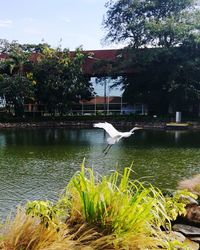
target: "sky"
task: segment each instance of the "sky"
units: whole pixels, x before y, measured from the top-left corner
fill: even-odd
[[[106,33],[102,26],[103,16],[106,12],[105,4],[108,0],[5,0],[0,0],[1,5],[0,22],[0,39],[6,39],[10,42],[16,40],[20,43],[39,44],[37,43],[45,42],[49,44],[54,48],[59,46],[73,50],[80,46],[85,50],[108,49],[120,47],[113,44],[109,45],[102,44],[102,41]],[[95,86],[95,90],[98,95],[103,95],[103,86]],[[118,95],[120,94],[119,90],[111,90],[109,95]]]
[[[62,47],[73,50],[82,44],[84,50],[91,49],[114,48],[114,45],[107,46],[100,44],[105,34],[103,30],[102,25],[103,16],[106,12],[105,4],[107,0],[29,0],[0,0],[1,5],[0,24],[0,38],[10,40],[8,41],[16,40],[21,43],[39,43],[43,41],[54,47],[58,46],[61,42]]]

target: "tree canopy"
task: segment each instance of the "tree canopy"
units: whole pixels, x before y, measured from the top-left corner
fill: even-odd
[[[38,54],[38,61],[35,65],[33,69],[33,77],[36,82],[35,90],[37,102],[41,103],[46,104],[49,112],[53,113],[58,112],[62,114],[68,110],[69,111],[72,104],[77,103],[82,99],[89,99],[93,92],[92,84],[89,80],[89,78],[84,75],[82,71],[82,65],[84,61],[85,56],[82,52],[82,48],[78,48],[72,55],[69,50],[66,49],[62,51],[58,48],[54,49],[47,47],[45,47],[43,51]]]
[[[6,99],[6,103],[10,111],[10,107],[13,106],[14,108],[15,115],[22,116],[24,111],[24,103],[29,102],[33,98],[34,94],[34,83],[27,76],[31,69],[30,66],[31,62],[30,61],[30,53],[23,50],[22,46],[15,42],[10,43],[5,40],[0,40],[0,49],[2,53],[6,53],[6,59],[0,62],[0,96]]]
[[[178,110],[183,111],[188,110],[189,105],[197,105],[200,97],[200,49],[183,48],[172,48],[168,49],[162,48],[131,50],[132,60],[131,64],[134,70],[134,74],[129,74],[123,77],[121,81],[124,91],[123,98],[130,103],[144,103],[148,104],[150,112],[163,113],[168,113],[169,104],[173,110]],[[198,113],[197,109],[196,113]]]
[[[176,46],[185,43],[190,38],[196,39],[197,34],[200,28],[199,24],[200,18],[200,13],[193,0],[120,0],[114,1],[112,0],[107,3],[106,7],[108,8],[103,23],[104,27],[108,32],[106,38],[107,41],[115,42],[118,43],[125,42],[125,44],[135,48],[147,46],[155,47],[159,46],[164,47]]]
[[[127,102],[132,103],[140,102],[145,103],[149,106],[149,110],[158,113],[167,113],[169,105],[175,110],[184,110],[191,105],[196,106],[200,98],[200,69],[199,65],[200,59],[200,12],[198,7],[193,0],[123,0],[111,1],[106,4],[108,9],[103,22],[105,28],[108,32],[105,39],[112,42],[119,43],[125,42],[124,56],[119,61],[119,65],[131,70],[134,73],[122,77],[121,81],[124,91],[123,97]]]
[[[14,106],[16,116],[23,113],[24,104],[30,103],[41,104],[47,107],[47,110],[53,115],[56,113],[63,114],[71,110],[71,104],[78,103],[80,99],[89,99],[93,93],[92,85],[88,77],[85,76],[82,71],[82,67],[85,57],[80,47],[73,54],[67,49],[62,49],[59,47],[55,49],[51,48],[48,44],[37,44],[39,45],[29,44],[22,45],[15,42],[10,43],[5,40],[0,40],[0,51],[7,56],[0,63],[0,96],[6,99],[6,103]],[[20,113],[16,111],[20,109]]]

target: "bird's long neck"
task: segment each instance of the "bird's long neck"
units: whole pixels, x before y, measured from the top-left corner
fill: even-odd
[[[134,128],[130,130],[131,133],[136,129]]]
[[[139,128],[134,128],[129,131],[132,133]]]

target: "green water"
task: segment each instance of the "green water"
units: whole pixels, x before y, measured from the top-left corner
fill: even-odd
[[[113,146],[107,156],[103,156],[102,151],[106,144],[106,135],[103,130],[99,129],[28,129],[24,130],[0,130],[0,218],[4,218],[10,210],[14,210],[19,203],[24,205],[27,200],[40,199],[56,199],[67,183],[70,178],[80,167],[81,162],[86,158],[86,165],[92,167],[101,174],[109,174],[110,171],[116,168],[121,172],[124,166],[129,166],[132,162],[135,173],[133,177],[144,179],[163,189],[168,188],[176,188],[177,182],[186,177],[190,177],[194,174],[200,173],[200,132],[194,131],[153,131],[145,130],[137,131],[132,137],[122,140],[118,144]]]

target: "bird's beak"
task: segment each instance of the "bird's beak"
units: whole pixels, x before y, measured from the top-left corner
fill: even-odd
[[[136,130],[144,129],[142,127],[135,127],[135,131]]]
[[[140,130],[144,128],[141,127],[135,127],[133,132],[132,133],[133,135],[136,130]]]

